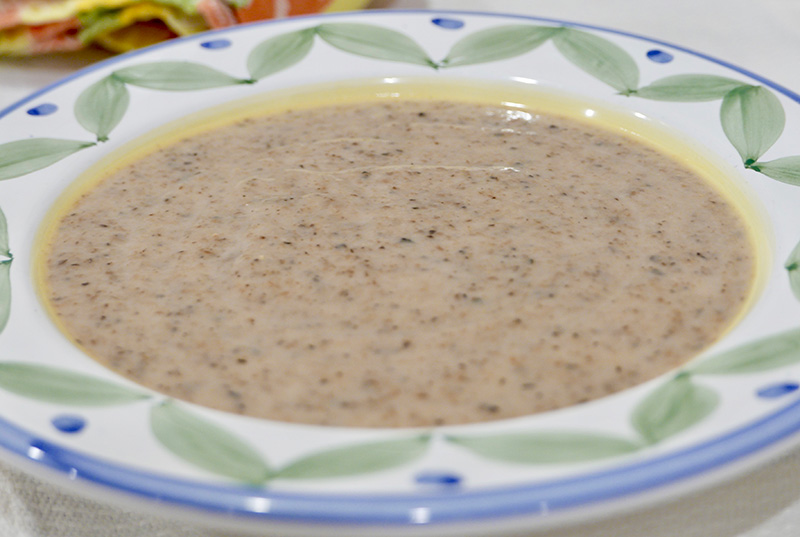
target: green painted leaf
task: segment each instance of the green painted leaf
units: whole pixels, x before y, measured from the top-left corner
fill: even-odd
[[[86,142],[48,138],[30,138],[7,143],[0,145],[0,181],[17,177],[45,168],[82,149],[96,145],[94,142]]]
[[[251,81],[237,78],[207,66],[195,63],[182,61],[162,61],[136,65],[115,71],[112,76],[127,84],[159,90],[176,91],[198,90],[243,84]]]
[[[774,369],[800,363],[800,328],[761,339],[715,355],[704,360],[691,369],[692,374],[698,375],[703,374],[717,375],[732,374],[746,374]]]
[[[124,404],[149,398],[149,394],[114,383],[91,376],[49,366],[14,362],[2,362],[0,366],[0,388],[25,397],[47,402],[68,405],[91,406],[104,406]]]
[[[696,385],[688,374],[680,374],[656,390],[637,405],[631,417],[633,426],[646,442],[652,444],[657,443],[684,430],[706,418],[716,407],[718,403],[718,397],[716,393],[708,388]]]
[[[545,42],[563,28],[525,25],[505,25],[476,32],[467,36],[454,44],[446,57],[441,63],[441,67],[451,67],[490,62],[518,56],[533,50]]]
[[[798,243],[788,257],[784,265],[787,271],[791,288],[796,298],[800,301],[800,243]]]
[[[723,98],[720,114],[722,126],[725,134],[740,155],[744,163],[748,165],[756,161],[775,143],[782,133],[785,125],[785,114],[781,103],[773,93],[763,86],[739,86],[728,93]]]
[[[227,477],[250,484],[262,484],[269,479],[270,470],[266,463],[256,450],[230,432],[188,411],[170,400],[153,407],[151,411],[151,429],[158,440],[171,452],[185,461],[215,474]]]
[[[11,306],[11,296],[10,275],[11,259],[7,259],[0,261],[0,333],[2,333],[6,326],[10,316]]]
[[[5,215],[0,208],[0,261],[3,257],[7,258],[11,257],[9,241],[7,221]]]
[[[280,35],[266,40],[255,47],[248,56],[247,65],[250,75],[255,80],[259,80],[267,76],[287,68],[301,61],[311,51],[316,32],[314,28],[310,28]]]
[[[130,100],[128,89],[122,81],[111,75],[95,83],[82,92],[76,101],[74,108],[75,115],[78,121],[83,127],[97,136],[98,141],[106,141],[110,132],[118,125],[128,108]]]
[[[764,162],[758,161],[747,167],[753,170],[761,173],[773,179],[792,185],[800,186],[800,156],[791,156]]]
[[[366,57],[436,67],[436,64],[416,42],[404,34],[390,29],[371,25],[355,23],[329,23],[320,25],[316,29],[319,36],[330,45],[346,52]]]
[[[564,57],[580,68],[596,78],[622,93],[627,94],[636,90],[639,80],[639,72],[638,67],[633,59],[626,51],[609,41],[586,32],[570,28],[565,28],[553,36],[553,42]]]
[[[349,476],[380,471],[404,465],[416,460],[426,452],[430,439],[430,435],[419,435],[412,437],[354,445],[321,452],[296,460],[275,473],[275,477],[287,479],[311,479]]]
[[[691,102],[711,101],[721,99],[732,90],[745,85],[739,81],[724,77],[714,75],[694,74],[686,74],[666,77],[656,81],[635,91],[634,94],[640,97],[653,100],[668,101]]]
[[[448,442],[461,446],[487,458],[513,463],[532,464],[574,463],[598,460],[634,452],[642,448],[642,444],[622,438],[600,434],[569,432],[536,432],[532,433],[511,433],[495,435],[473,436],[448,436]]]

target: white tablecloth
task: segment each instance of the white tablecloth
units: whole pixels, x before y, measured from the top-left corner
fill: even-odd
[[[375,0],[373,8],[410,8],[455,9],[527,14],[615,28],[685,46],[748,69],[800,92],[800,0],[677,0],[665,1],[621,0]],[[771,537],[800,535],[800,448],[744,475],[686,497],[587,524],[535,533],[547,537]],[[0,537],[232,537],[229,535],[162,520],[100,504],[65,493],[18,470],[0,464]],[[0,109],[102,57],[98,52],[64,56],[0,61]]]

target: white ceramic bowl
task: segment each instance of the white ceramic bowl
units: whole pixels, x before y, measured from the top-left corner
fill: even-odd
[[[742,471],[794,443],[800,426],[800,356],[798,256],[800,187],[800,96],[750,72],[676,45],[606,29],[513,15],[419,11],[375,11],[303,17],[238,27],[170,42],[98,63],[0,112],[0,444],[5,459],[80,493],[196,523],[262,535],[372,535],[458,535],[503,534],[596,517],[691,490]],[[232,415],[173,400],[136,385],[97,364],[68,342],[44,311],[33,279],[34,246],[40,223],[58,196],[87,169],[157,128],[210,108],[322,83],[338,84],[366,78],[386,84],[420,78],[451,83],[503,83],[517,91],[561,93],[592,103],[641,128],[677,132],[693,150],[729,173],[732,189],[754,209],[763,264],[759,291],[746,313],[718,343],[680,369],[629,390],[583,405],[511,420],[421,430],[336,428],[274,422]]]

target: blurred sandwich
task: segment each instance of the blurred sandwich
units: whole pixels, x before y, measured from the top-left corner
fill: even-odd
[[[113,52],[123,52],[149,45],[171,38],[258,20],[329,11],[339,11],[364,7],[369,2],[358,0],[0,0],[0,56],[18,56],[78,50],[90,46],[99,46]]]

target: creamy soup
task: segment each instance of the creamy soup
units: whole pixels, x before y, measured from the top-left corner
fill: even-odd
[[[344,426],[423,426],[475,422],[526,415],[592,400],[643,382],[683,364],[716,340],[739,314],[754,281],[754,258],[746,226],[724,197],[687,166],[620,132],[561,116],[496,105],[433,100],[377,99],[288,111],[240,121],[167,144],[86,187],[59,215],[47,242],[44,292],[59,323],[75,342],[107,367],[163,394],[226,411],[285,421]]]

